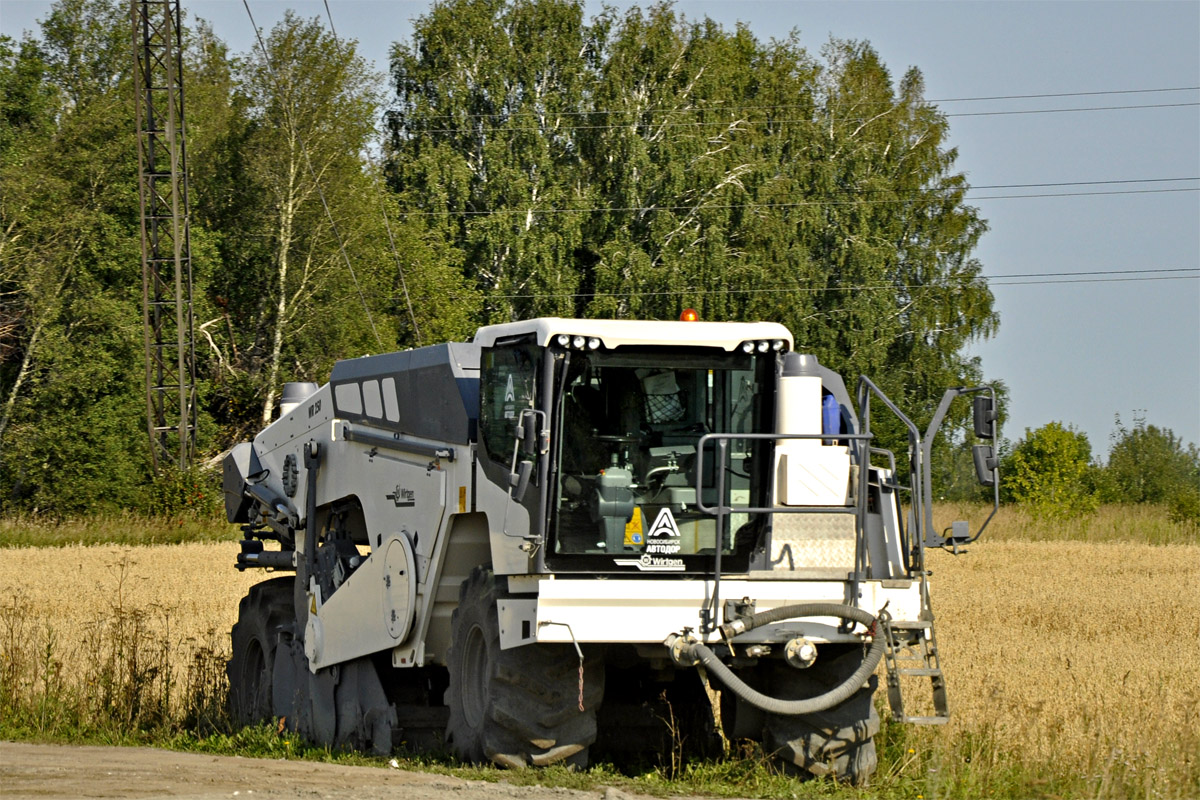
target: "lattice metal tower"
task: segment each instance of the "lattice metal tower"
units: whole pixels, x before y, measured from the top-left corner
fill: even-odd
[[[156,471],[171,463],[184,470],[191,464],[195,443],[196,417],[196,392],[194,336],[182,69],[181,10],[179,0],[130,0],[136,58],[135,83],[138,135],[148,427],[151,443],[151,460]]]

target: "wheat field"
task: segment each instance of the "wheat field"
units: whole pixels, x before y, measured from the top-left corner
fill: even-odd
[[[912,738],[912,750],[927,746],[942,755],[920,761],[927,765],[949,753],[976,757],[975,771],[1017,760],[1059,774],[1086,778],[1099,796],[1128,796],[1131,784],[1144,796],[1200,796],[1200,614],[1195,613],[1200,576],[1200,546],[1117,543],[995,541],[978,543],[963,557],[935,552],[928,559],[940,647],[950,695],[952,722],[943,728],[923,730]],[[160,662],[169,663],[177,678],[167,691],[186,692],[189,682],[181,679],[200,651],[224,659],[239,600],[251,584],[268,576],[233,569],[237,544],[226,542],[143,547],[83,546],[3,549],[7,576],[0,580],[0,654],[10,669],[18,656],[27,663],[52,650],[65,682],[86,680],[106,633],[134,619],[143,643],[155,644]],[[1125,787],[1119,792],[1102,792],[1106,781]]]
[[[1066,542],[992,542],[975,545],[965,557],[936,553],[928,559],[940,647],[950,693],[952,722],[943,735],[961,738],[966,731],[986,734],[993,742],[990,757],[1018,757],[1100,780],[1118,770],[1126,781],[1159,785],[1162,770],[1194,782],[1200,771],[1200,615],[1195,612],[1200,584],[1200,547],[1194,545],[1148,546],[1143,544]],[[1181,796],[1200,796],[1200,785],[1193,784]]]
[[[236,620],[239,601],[251,585],[268,577],[258,570],[238,571],[234,568],[238,547],[233,541],[140,547],[112,545],[72,546],[57,548],[15,548],[1,551],[6,564],[5,575],[0,578],[0,602],[7,608],[22,611],[32,633],[42,639],[51,633],[66,660],[101,629],[124,617],[135,616],[149,638],[165,637],[173,649],[177,667],[184,667],[194,649],[227,639],[230,627]]]

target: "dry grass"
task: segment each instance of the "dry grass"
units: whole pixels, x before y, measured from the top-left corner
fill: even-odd
[[[42,735],[55,735],[56,731],[100,726],[121,734],[167,725],[194,714],[218,712],[223,699],[223,664],[229,650],[229,630],[235,620],[239,599],[263,574],[237,572],[233,567],[238,549],[236,543],[195,543],[146,547],[108,545],[4,549],[5,572],[0,581],[0,724],[6,713],[18,718],[6,721]]]
[[[1200,586],[1200,546],[1151,546],[1125,543],[1043,542],[992,542],[958,558],[939,553],[930,557],[935,611],[952,707],[953,721],[943,735],[960,741],[968,731],[992,739],[985,758],[1017,758],[1078,776],[1087,776],[1098,796],[1107,796],[1104,782],[1145,787],[1144,797],[1157,793],[1186,797],[1200,795],[1200,616],[1195,613],[1196,588]]]
[[[1200,548],[1191,529],[1172,527],[1159,515],[1133,513],[1122,523],[1114,511],[1107,510],[1075,532],[1089,541],[1048,541],[1056,531],[1007,510],[967,556],[930,553],[935,610],[954,718],[942,729],[888,729],[882,741],[879,796],[907,796],[915,784],[926,798],[971,796],[1200,797],[1200,617],[1193,608],[1200,581]],[[2,549],[6,570],[0,586],[0,695],[16,686],[32,709],[58,690],[82,683],[87,694],[149,677],[148,699],[167,693],[168,711],[180,719],[196,690],[196,665],[221,668],[240,597],[266,574],[235,571],[235,542],[142,547],[104,546]],[[131,675],[113,676],[103,666],[116,662],[114,649],[140,646]],[[1151,545],[1162,540],[1194,543]]]
[[[8,549],[3,551],[6,575],[0,578],[0,596],[26,604],[40,627],[53,628],[63,645],[84,641],[91,630],[110,621],[119,612],[143,612],[148,633],[164,633],[176,644],[207,643],[215,632],[225,638],[236,619],[239,600],[253,584],[269,577],[261,571],[238,572],[234,566],[239,547],[235,542],[136,547],[109,545]]]

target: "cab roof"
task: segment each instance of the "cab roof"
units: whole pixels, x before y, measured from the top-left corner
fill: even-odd
[[[546,346],[559,334],[599,338],[606,349],[629,345],[652,345],[710,347],[732,351],[748,340],[784,340],[789,351],[793,346],[792,334],[782,324],[770,322],[731,322],[571,319],[549,317],[483,327],[478,330],[473,340],[475,344],[485,347],[494,345],[497,341],[514,339],[532,334],[539,345]]]

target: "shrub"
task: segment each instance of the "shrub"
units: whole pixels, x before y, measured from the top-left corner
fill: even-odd
[[[1052,422],[1032,432],[1026,428],[1025,438],[1016,445],[1003,467],[1005,493],[1010,499],[1028,508],[1036,517],[1068,519],[1092,512],[1099,506],[1099,499],[1092,489],[1092,473],[1090,445],[1085,434],[1058,422]]]

